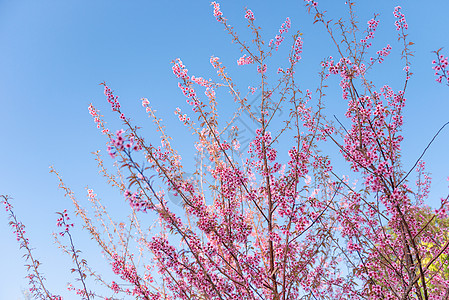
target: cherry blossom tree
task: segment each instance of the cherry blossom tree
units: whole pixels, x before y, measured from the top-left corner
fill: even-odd
[[[372,44],[379,22],[377,15],[368,21],[365,28],[357,28],[353,1],[347,1],[350,18],[347,22],[329,20],[316,1],[306,0],[306,7],[316,23],[320,23],[328,33],[339,56],[321,61],[320,84],[315,92],[300,88],[295,75],[296,67],[300,61],[304,42],[300,32],[293,32],[290,18],[281,24],[277,35],[268,41],[264,41],[255,15],[249,8],[243,13],[253,34],[252,44],[242,40],[221,11],[218,3],[212,2],[213,13],[242,51],[242,56],[236,60],[239,66],[253,68],[258,75],[258,82],[246,91],[233,81],[218,57],[210,57],[210,63],[217,76],[216,81],[190,74],[180,59],[173,60],[172,68],[191,113],[178,108],[174,113],[195,138],[198,161],[194,174],[188,174],[159,117],[148,99],[142,98],[142,106],[158,128],[160,139],[145,138],[121,107],[118,97],[106,83],[102,83],[108,103],[124,125],[119,131],[108,128],[99,110],[91,103],[89,110],[97,126],[108,139],[107,153],[120,167],[115,174],[107,169],[98,151],[96,157],[101,173],[123,196],[132,209],[129,225],[113,221],[93,190],[88,188],[88,199],[96,210],[95,220],[82,207],[56,170],[52,169],[91,236],[98,243],[117,279],[111,282],[91,268],[77,249],[70,233],[71,223],[66,211],[60,213],[58,224],[62,231],[57,239],[62,249],[72,257],[78,284],[68,287],[84,299],[99,297],[114,299],[128,295],[143,299],[449,299],[449,283],[447,263],[449,240],[447,233],[449,196],[442,198],[439,209],[432,209],[425,204],[430,185],[430,177],[425,171],[422,155],[411,170],[404,169],[401,159],[403,114],[411,71],[412,42],[407,39],[408,24],[400,6],[394,8],[395,24],[402,53],[404,80],[402,89],[396,90],[387,85],[378,87],[369,79],[370,71],[388,57],[393,46],[387,45],[380,49],[373,49]],[[2,196],[14,229],[28,260],[29,278],[33,295],[41,299],[61,299],[47,290],[21,223],[16,218],[8,196]],[[344,121],[334,117],[325,110],[326,91],[331,77],[338,77],[342,101],[347,107]],[[233,124],[245,112],[258,126],[247,150],[243,151],[238,137],[241,129]],[[234,101],[235,111],[229,118],[222,117],[217,108],[219,90],[228,90]],[[447,60],[438,49],[434,67],[438,82],[448,79]],[[337,147],[350,172],[337,170],[334,161],[323,149],[327,144]],[[272,66],[267,62],[283,46],[290,50],[285,66]],[[113,296],[103,296],[93,290],[87,282],[92,277],[109,289]],[[158,224],[150,230],[141,225],[144,218],[155,218]],[[250,105],[248,98],[258,91],[261,95],[259,103]],[[176,207],[168,199],[169,193],[181,199],[181,207]],[[279,119],[278,112],[288,111],[287,118]],[[162,182],[167,188],[158,188],[156,181]],[[289,148],[282,152],[286,140]]]

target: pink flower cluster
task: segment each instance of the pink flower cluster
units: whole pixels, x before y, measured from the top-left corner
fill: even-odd
[[[249,153],[255,152],[257,155],[258,159],[263,159],[264,156],[263,149],[265,146],[265,151],[269,154],[270,159],[268,160],[273,161],[276,157],[277,153],[275,149],[273,149],[263,145],[268,145],[272,140],[271,132],[267,131],[264,134],[261,128],[260,128],[256,130],[256,136],[250,145],[250,149]]]
[[[275,50],[277,51],[280,44],[284,41],[284,37],[283,34],[288,32],[288,31],[291,27],[291,22],[289,18],[287,17],[285,22],[282,24],[280,29],[279,30],[279,35],[278,33],[275,37],[274,46],[275,44]],[[270,40],[269,44],[269,48],[273,46],[273,40]]]
[[[201,77],[194,77],[190,78],[187,74],[187,70],[179,58],[172,63],[174,64],[172,68],[173,72],[177,78],[181,78],[183,82],[178,82],[178,86],[186,97],[187,97],[186,101],[189,105],[194,106],[192,109],[195,110],[200,103],[197,97],[195,90],[193,86],[196,82],[199,86],[207,87],[205,94],[208,98],[215,98],[215,93],[210,82]],[[211,58],[211,64],[215,65],[213,58]]]
[[[129,263],[125,263],[125,260],[121,257],[118,256],[115,252],[112,257],[113,260],[112,265],[112,269],[115,274],[120,275],[121,278],[134,286],[132,293],[135,296],[140,296],[145,299],[149,299],[155,296],[154,294],[152,295],[142,279],[138,276],[135,266]],[[116,291],[118,286],[114,286],[115,290]],[[153,299],[157,299],[160,297],[152,298]]]
[[[138,151],[142,149],[142,148],[139,144],[134,141],[134,137],[130,136],[128,140],[125,139],[124,134],[123,136],[124,131],[123,129],[116,131],[116,139],[111,139],[111,145],[108,146],[107,150],[111,158],[115,158],[117,153],[116,151],[132,151],[130,150]]]
[[[87,191],[89,199],[94,200],[95,200],[96,196],[97,196],[92,189],[87,189]]]
[[[368,26],[369,30],[373,30],[375,31],[379,23],[379,21],[374,18],[372,19],[367,22],[368,24]],[[370,38],[373,38],[373,36],[370,36]]]
[[[215,90],[211,87],[207,87],[205,93],[206,97],[207,97],[211,100],[215,100],[215,95],[216,97]]]
[[[129,203],[132,208],[136,211],[140,211],[145,212],[149,209],[151,208],[151,204],[146,201],[143,200],[142,193],[140,192],[136,192],[132,193],[128,190],[125,190],[124,194],[125,198]]]
[[[186,86],[180,83],[178,83],[178,87],[180,88],[184,95],[185,96],[188,98],[195,98],[196,96],[195,90],[192,87]]]
[[[120,109],[120,104],[118,100],[118,96],[116,96],[114,95],[112,90],[105,84],[107,83],[102,83],[102,84],[104,87],[104,94],[106,95],[107,99],[107,100],[111,105],[113,111],[119,111]]]
[[[245,18],[249,20],[251,22],[255,20],[255,18],[253,12],[249,9],[246,10]]]
[[[408,29],[408,25],[406,21],[405,16],[404,14],[400,12],[401,6],[396,6],[393,13],[395,17],[395,18],[399,19],[395,21],[396,30],[400,30],[403,29],[407,30]]]
[[[206,87],[211,87],[211,85],[210,81],[205,79],[201,77],[196,77],[192,75],[191,78],[192,81],[201,86]]]
[[[377,51],[376,54],[378,54],[378,62],[381,63],[384,61],[384,57],[388,56],[391,52],[392,47],[389,44],[381,50]]]
[[[239,66],[246,65],[254,63],[253,59],[249,56],[247,57],[245,53],[244,55],[237,60],[237,63]]]
[[[418,188],[418,192],[416,196],[417,200],[421,201],[421,203],[424,199],[428,198],[430,192],[431,178],[427,172],[424,172],[425,168],[425,162],[423,161],[419,161],[416,170],[418,173],[418,178],[416,181],[416,185]]]
[[[253,96],[254,94],[257,89],[258,88],[254,87],[249,86],[248,88],[250,91]]]
[[[303,42],[301,37],[299,36],[298,36],[295,41],[295,42],[293,46],[293,59],[292,63],[295,63],[301,59],[300,53],[301,54],[302,52]]]
[[[94,119],[94,123],[95,122],[98,129],[103,128],[102,131],[103,134],[107,134],[109,133],[109,129],[105,128],[104,123],[100,114],[99,110],[97,110],[91,103],[88,107],[89,113]],[[110,97],[109,95],[108,98]]]
[[[222,18],[223,13],[220,10],[220,5],[214,1],[215,2],[211,2],[211,4],[214,8],[214,16],[216,17],[217,21],[220,21]]]
[[[76,288],[70,283],[68,283],[67,286],[67,290],[74,292],[78,295],[81,296],[81,299],[90,299],[86,297],[86,291],[84,289],[80,289]],[[88,295],[92,296],[91,294]]]
[[[74,224],[72,223],[67,223],[68,219],[69,221],[70,219],[67,213],[67,212],[66,208],[62,213],[58,213],[61,217],[57,219],[57,226],[60,227],[64,227],[64,231],[59,232],[60,235],[63,236],[69,231],[69,228],[74,226]]]
[[[98,130],[100,128],[100,124],[101,120],[99,115],[97,111],[93,106],[91,103],[88,108],[89,112],[92,117],[94,117],[94,121],[97,125]]]
[[[449,85],[449,76],[448,61],[448,57],[444,57],[444,55],[439,55],[437,52],[437,60],[433,60],[432,63],[434,65],[431,69],[435,70],[435,76],[437,76],[437,77],[436,81],[440,83],[442,82],[443,78],[445,78],[447,82],[447,85]]]
[[[366,47],[367,48],[368,48],[373,44],[369,43],[367,45],[368,40],[373,39],[377,28],[379,23],[379,20],[376,20],[376,15],[374,18],[369,20],[367,23],[368,23],[368,27],[367,34],[364,39],[361,39],[360,43],[364,44]]]
[[[449,206],[448,207],[449,203],[448,198],[441,198],[441,204],[440,208],[435,210],[435,212],[438,216],[439,218],[446,219],[448,218]]]
[[[173,66],[172,67],[173,72],[177,78],[180,78],[188,81],[189,77],[187,74],[188,71],[183,64],[182,61],[178,58],[173,62]]]
[[[383,190],[382,179],[393,175],[394,170],[391,162],[397,159],[396,155],[400,150],[400,144],[403,138],[398,132],[403,123],[402,110],[405,104],[402,90],[395,94],[389,86],[385,86],[381,88],[381,94],[375,92],[372,97],[366,96],[350,99],[348,103],[348,109],[346,115],[351,121],[353,125],[345,137],[345,145],[342,151],[344,157],[351,163],[351,168],[358,173],[362,169],[365,174],[365,186],[375,191]],[[380,100],[383,94],[384,101]],[[371,168],[371,171],[365,171]]]
[[[17,222],[17,223],[11,225],[13,229],[13,233],[17,234],[16,235],[16,240],[19,241],[22,239],[24,240],[26,245],[28,241],[28,238],[24,238],[24,234],[26,233],[25,228],[25,227],[21,222]]]
[[[211,65],[215,68],[214,69],[220,68],[221,63],[219,62],[219,58],[215,56],[211,56],[210,61]]]
[[[150,113],[151,111],[150,103],[148,99],[146,98],[141,98],[142,104],[141,102],[142,106],[143,107],[144,107],[146,111],[146,113]]]
[[[308,172],[308,165],[310,157],[310,154],[309,145],[304,141],[301,146],[301,149],[298,150],[295,146],[291,148],[288,152],[290,159],[288,163],[288,164],[298,177],[302,177],[306,175]]]
[[[114,293],[118,293],[120,290],[120,288],[118,284],[114,281],[112,281],[111,285],[111,289],[112,289]]]
[[[175,113],[174,111],[175,115],[177,115],[179,120],[185,124],[183,125],[188,125],[186,124],[190,121],[190,117],[187,116],[187,114],[182,114],[181,110],[180,108],[176,108]]]
[[[342,58],[335,64],[332,55],[328,60],[322,63],[322,68],[328,68],[329,74],[326,75],[326,79],[330,73],[335,75],[339,74],[341,78],[340,85],[342,89],[343,93],[342,97],[346,100],[349,94],[349,80],[355,78],[356,78],[365,73],[367,67],[361,62],[360,66],[353,62],[348,58]]]
[[[265,64],[263,64],[261,68],[261,66],[257,66],[257,72],[262,73],[260,74],[265,74],[265,73],[267,70],[267,65]]]
[[[349,240],[347,247],[347,248],[350,254],[351,253],[354,251],[361,251],[362,249],[360,245],[356,243],[355,243],[351,240]]]
[[[191,78],[192,81],[199,85],[203,87],[206,87],[205,94],[207,98],[211,99],[215,99],[215,91],[213,88],[210,80],[207,80],[201,77],[196,77],[192,75]]]

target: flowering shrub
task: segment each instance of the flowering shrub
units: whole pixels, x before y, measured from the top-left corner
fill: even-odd
[[[95,206],[98,225],[90,218],[56,171],[52,169],[92,238],[96,241],[110,264],[115,280],[108,282],[88,266],[74,246],[66,211],[60,214],[57,225],[63,228],[58,239],[68,237],[70,246],[61,248],[72,257],[75,267],[72,271],[79,275],[79,284],[68,288],[84,299],[99,297],[110,299],[127,296],[144,299],[446,299],[449,295],[446,260],[449,250],[449,240],[442,230],[447,224],[448,198],[443,199],[437,211],[426,207],[430,177],[423,172],[423,164],[417,162],[420,179],[414,187],[409,181],[412,170],[406,171],[401,162],[402,129],[407,84],[411,76],[410,63],[412,42],[407,41],[408,25],[400,7],[394,8],[405,73],[403,90],[395,90],[387,84],[377,88],[368,78],[368,71],[389,58],[393,46],[389,45],[376,50],[372,45],[379,22],[376,16],[368,21],[363,33],[357,28],[352,1],[347,1],[350,12],[349,26],[339,20],[336,25],[341,29],[342,43],[337,42],[332,25],[316,1],[306,0],[306,8],[327,31],[334,42],[339,58],[329,57],[321,62],[320,83],[316,93],[301,89],[295,79],[295,68],[300,63],[304,42],[300,32],[293,33],[288,58],[283,66],[270,65],[268,58],[289,40],[288,33],[293,26],[289,18],[281,25],[278,34],[268,44],[263,41],[254,12],[246,8],[244,15],[255,37],[251,46],[242,41],[223,14],[218,3],[212,2],[213,14],[244,52],[236,64],[252,69],[260,81],[245,96],[227,73],[219,57],[211,57],[210,62],[219,79],[215,81],[192,75],[180,59],[173,60],[172,71],[191,111],[190,115],[177,108],[175,112],[181,124],[194,135],[199,162],[193,179],[184,171],[181,156],[172,146],[170,138],[148,99],[142,98],[142,105],[161,133],[160,140],[148,140],[123,112],[118,97],[107,84],[103,82],[105,97],[124,127],[115,133],[107,127],[99,111],[91,104],[88,109],[97,127],[109,138],[108,153],[120,167],[116,174],[109,173],[97,151],[97,160],[101,174],[122,194],[132,211],[130,224],[104,221],[110,217],[92,189],[88,189],[88,200]],[[3,201],[11,216],[11,223],[23,248],[28,252],[31,291],[36,298],[57,299],[46,288],[38,269],[39,264],[33,257],[21,223],[15,217],[8,197],[3,195]],[[325,110],[325,93],[330,76],[338,78],[343,102],[347,107],[344,120],[337,127]],[[258,126],[246,152],[241,151],[238,136],[239,129],[233,125],[230,137],[223,134],[244,110]],[[235,111],[230,119],[219,119],[217,89],[227,89],[234,99]],[[336,169],[334,161],[322,148],[327,144],[337,146],[352,172],[348,175]],[[110,290],[113,297],[102,296],[90,290],[87,283],[87,277],[92,277]],[[447,76],[447,60],[437,50],[436,70],[439,82]],[[257,115],[252,112],[247,96],[257,90],[261,92]],[[141,218],[156,218],[159,226],[155,231],[141,227]],[[168,202],[166,192],[179,196],[182,201],[182,212]],[[290,112],[283,121],[275,118],[281,108]],[[157,187],[153,177],[167,186],[166,191]],[[290,141],[285,151],[279,141],[285,138]],[[138,249],[139,256],[131,251],[132,245]]]

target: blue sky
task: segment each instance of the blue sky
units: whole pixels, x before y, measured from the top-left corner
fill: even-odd
[[[44,0],[2,1],[0,6],[0,101],[1,106],[0,193],[12,196],[16,212],[27,227],[27,232],[52,291],[73,298],[65,289],[65,283],[72,279],[69,271],[70,261],[54,244],[50,233],[56,231],[56,211],[72,210],[70,202],[58,188],[57,178],[49,173],[49,166],[53,165],[80,199],[85,199],[85,186],[94,187],[106,204],[117,210],[125,206],[122,196],[112,193],[98,173],[92,152],[100,149],[105,153],[105,139],[96,128],[86,108],[91,102],[105,114],[113,130],[121,128],[110,112],[100,82],[106,81],[120,98],[123,110],[148,132],[148,137],[158,138],[140,105],[140,97],[147,97],[166,123],[175,145],[182,146],[183,161],[192,164],[193,145],[189,148],[189,135],[178,123],[173,113],[175,107],[188,108],[171,70],[171,61],[180,57],[192,75],[215,78],[208,59],[215,54],[228,66],[228,72],[244,91],[255,71],[251,67],[237,68],[236,61],[240,55],[239,49],[216,21],[208,1],[68,1]],[[431,66],[434,55],[430,52],[444,46],[449,56],[449,37],[447,29],[448,0],[435,0],[429,5],[419,1],[362,1],[358,10],[361,27],[377,12],[381,21],[373,48],[380,49],[390,42],[394,51],[371,77],[380,86],[389,83],[398,90],[403,75],[392,10],[400,3],[409,25],[409,39],[415,43],[411,69],[415,74],[410,81],[406,97],[408,102],[405,114],[403,157],[405,166],[410,167],[438,129],[449,120],[449,88],[436,83]],[[242,37],[251,40],[244,17],[244,7],[251,7],[267,41],[273,37],[287,16],[292,20],[291,34],[298,30],[303,33],[304,50],[297,74],[303,88],[315,91],[320,60],[330,55],[338,56],[322,26],[313,24],[312,16],[307,14],[303,1],[229,1],[221,3],[222,11]],[[27,288],[22,256],[8,223],[6,213],[1,213],[0,220],[2,271],[0,275],[0,299],[21,299],[21,289]],[[433,176],[433,190],[428,204],[437,205],[439,197],[447,195],[449,130],[444,130],[424,157]],[[344,0],[325,0],[318,2],[335,19],[346,16]],[[343,116],[345,106],[338,91],[328,95],[328,112]],[[79,237],[79,247],[94,257],[95,248],[89,239],[76,231]],[[286,58],[280,54],[272,60],[274,65]],[[228,100],[223,92],[223,102]]]

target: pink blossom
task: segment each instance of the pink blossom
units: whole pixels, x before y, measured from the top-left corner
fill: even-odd
[[[254,63],[253,59],[250,56],[246,57],[246,54],[244,55],[237,60],[237,64],[240,66]]]
[[[274,44],[275,47],[276,52],[277,51],[280,44],[284,41],[284,37],[283,34],[288,32],[288,31],[291,27],[291,22],[289,18],[287,17],[285,22],[282,24],[280,29],[279,30],[279,34],[276,35],[274,41],[272,40],[270,40],[269,45],[271,48]]]
[[[215,16],[217,20],[221,20],[223,14],[222,13],[220,10],[220,5],[214,1],[215,2],[211,2],[211,6],[212,4],[214,8],[214,16]]]
[[[246,10],[245,18],[249,20],[251,22],[255,20],[253,12],[249,9]]]

